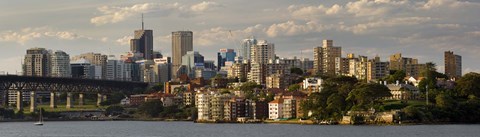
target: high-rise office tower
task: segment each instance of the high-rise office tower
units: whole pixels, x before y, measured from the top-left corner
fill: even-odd
[[[217,53],[217,70],[220,70],[222,66],[223,67],[225,66],[225,62],[231,62],[233,64],[234,61],[235,63],[236,52],[232,49],[220,49],[220,52]]]
[[[457,55],[455,54],[451,51],[445,51],[444,55],[445,67],[445,74],[450,78],[458,78],[462,76],[462,59],[460,55]]]
[[[99,53],[95,53],[91,52],[92,53],[86,53],[75,56],[72,59],[72,61],[76,61],[82,59],[82,58],[87,60],[93,65],[98,66],[100,67],[96,67],[101,69],[101,77],[96,76],[95,79],[105,79],[106,77],[107,63],[107,59],[108,59],[107,55],[103,55]],[[99,74],[97,70],[95,73]]]
[[[177,71],[179,71],[180,67],[182,64],[182,56],[184,56],[187,52],[188,51],[193,51],[193,32],[191,31],[175,31],[177,32],[172,32],[172,79],[176,79],[178,77],[177,75]]]
[[[33,48],[26,50],[27,54],[25,55],[23,67],[23,72],[25,76],[38,76],[45,77],[50,76],[50,64],[49,55],[47,50],[43,48]]]
[[[321,73],[327,75],[335,75],[335,66],[336,58],[341,57],[341,47],[334,47],[333,44],[333,40],[323,40],[323,46],[314,48],[314,65],[315,73]]]
[[[269,60],[271,60],[275,59],[275,51],[274,44],[272,43],[267,43],[267,41],[265,40],[261,40],[256,44],[251,46],[250,58],[252,62],[252,63],[256,63],[263,64],[268,63]]]
[[[153,30],[145,30],[144,27],[143,18],[143,14],[142,16],[142,29],[140,30],[135,30],[134,33],[134,39],[131,39],[130,42],[130,48],[131,52],[136,53],[141,53],[143,54],[143,58],[147,60],[152,60],[153,58]]]
[[[239,52],[240,57],[244,60],[248,60],[250,59],[251,49],[252,46],[257,44],[257,40],[253,37],[252,38],[246,39],[243,40],[241,47],[242,48]]]
[[[50,51],[51,72],[51,76],[54,77],[71,77],[70,57],[68,54],[62,51],[52,51],[51,53]]]
[[[195,75],[194,73],[196,68],[203,68],[204,66],[204,56],[200,54],[196,51],[188,51],[182,58],[182,66],[183,64],[186,68],[187,73],[189,77],[193,78]]]
[[[117,60],[114,55],[110,55],[108,61],[107,59],[107,64],[106,69],[107,67],[106,75],[106,79],[109,80],[114,80],[123,81],[128,80],[124,77],[127,76],[125,69],[126,67],[125,63],[121,60]]]
[[[171,58],[169,57],[164,57],[162,58],[158,58],[154,59],[153,71],[154,71],[156,79],[159,81],[157,82],[163,83],[167,82],[171,80]]]
[[[91,63],[87,60],[82,58],[78,60],[70,62],[71,70],[72,77],[75,78],[94,79],[97,77],[101,77],[101,67],[99,66],[91,65]],[[95,68],[99,68],[100,72],[97,72],[97,76],[95,70],[97,69]]]

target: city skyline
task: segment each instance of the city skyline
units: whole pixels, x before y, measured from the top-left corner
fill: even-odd
[[[161,50],[163,55],[171,57],[171,32],[182,30],[189,30],[195,33],[193,41],[193,50],[198,51],[208,60],[215,60],[218,49],[229,48],[237,50],[241,40],[253,36],[260,40],[267,40],[275,44],[276,54],[280,57],[304,57],[313,59],[313,48],[322,45],[322,39],[331,39],[335,41],[335,46],[342,46],[342,55],[353,53],[371,58],[378,54],[383,60],[388,60],[389,56],[399,52],[406,57],[418,58],[420,63],[432,61],[437,64],[440,72],[444,71],[443,55],[444,51],[451,51],[462,56],[463,74],[470,72],[480,72],[480,65],[476,62],[480,55],[475,53],[480,52],[479,40],[480,34],[480,21],[475,14],[480,12],[480,3],[454,0],[418,1],[408,0],[398,1],[392,0],[362,1],[280,1],[275,3],[260,1],[253,4],[241,1],[163,1],[159,4],[154,1],[116,2],[110,1],[83,1],[66,3],[54,0],[50,2],[1,2],[2,18],[9,18],[0,24],[0,45],[3,45],[4,51],[0,58],[0,71],[6,71],[10,73],[21,71],[21,63],[27,49],[35,47],[64,51],[72,56],[90,52],[98,52],[104,54],[119,55],[129,51],[130,45],[128,40],[133,39],[132,30],[137,30],[141,28],[141,13],[145,14],[145,29],[153,30],[154,50]]]

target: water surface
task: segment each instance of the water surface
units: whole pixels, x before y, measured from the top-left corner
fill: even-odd
[[[154,122],[132,121],[82,121],[78,122],[46,122],[44,126],[34,126],[32,122],[16,122],[0,123],[0,136],[5,137],[98,137],[191,137],[276,137],[281,136],[304,137],[346,137],[350,136],[361,137],[373,137],[371,136],[385,137],[476,137],[480,136],[480,125],[416,125],[394,126],[350,126],[336,125],[332,126],[312,125],[278,124],[201,124],[189,122]]]

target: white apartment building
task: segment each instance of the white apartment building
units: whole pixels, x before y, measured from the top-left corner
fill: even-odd
[[[209,93],[204,93],[198,92],[195,96],[195,105],[197,109],[198,115],[197,121],[198,120],[210,120],[211,118],[210,108],[211,108],[210,100],[211,96]]]
[[[256,45],[252,45],[251,48],[250,58],[252,62],[252,63],[256,63],[263,64],[268,62],[269,60],[274,59],[275,59],[275,51],[274,44],[272,43],[267,43],[267,41],[265,40],[260,40]]]
[[[283,99],[277,99],[268,103],[269,109],[269,119],[279,119],[283,118]]]
[[[302,87],[303,89],[308,91],[308,93],[319,92],[321,92],[322,88],[323,80],[320,78],[315,78],[311,77],[313,78],[307,78],[304,80],[303,81],[303,87]]]
[[[355,76],[357,79],[362,80],[366,80],[367,78],[368,62],[368,58],[365,56],[360,56],[357,58],[353,58],[349,60],[349,76]]]

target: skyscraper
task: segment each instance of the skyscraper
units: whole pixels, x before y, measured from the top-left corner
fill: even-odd
[[[158,58],[154,59],[153,71],[154,71],[156,79],[159,81],[157,82],[163,83],[167,82],[171,80],[171,58],[169,57],[164,57],[162,58]]]
[[[53,51],[50,53],[51,65],[51,76],[54,77],[71,77],[70,57],[68,54],[62,51]]]
[[[328,75],[335,75],[335,66],[336,58],[342,57],[341,56],[341,47],[334,47],[333,44],[333,40],[323,40],[323,46],[314,48],[314,65],[315,73],[320,73]]]
[[[241,46],[243,46],[240,48],[242,48],[239,52],[239,56],[241,56],[244,60],[248,60],[250,59],[251,49],[252,46],[257,44],[257,40],[253,37],[252,38],[246,39],[244,39]]]
[[[99,66],[101,70],[101,73],[96,72],[94,73],[99,74],[102,76],[100,77],[95,76],[95,79],[105,79],[106,77],[107,63],[107,59],[108,59],[107,55],[103,55],[99,53],[95,53],[91,52],[92,53],[86,53],[78,55],[72,58],[72,61],[76,61],[82,59],[82,58],[88,60],[92,65]]]
[[[45,77],[50,76],[50,65],[48,52],[46,49],[42,48],[33,48],[26,50],[27,54],[25,55],[23,67],[23,72],[25,76],[38,76]]]
[[[451,51],[445,51],[444,55],[445,67],[445,74],[450,78],[458,78],[462,76],[462,59],[460,55],[453,54],[453,52]]]
[[[232,65],[235,60],[236,54],[236,52],[232,49],[220,49],[220,52],[217,53],[217,70],[220,70],[222,66],[223,67],[225,66],[225,62],[232,62]]]
[[[143,54],[143,58],[147,60],[152,60],[153,58],[153,31],[151,30],[145,30],[144,27],[143,18],[143,14],[142,16],[142,29],[140,30],[135,30],[134,33],[134,39],[131,39],[130,42],[131,47],[130,48],[131,52],[136,53],[141,53]]]
[[[196,51],[188,51],[182,58],[182,65],[184,65],[186,67],[187,73],[189,77],[193,78],[195,75],[194,73],[196,68],[203,68],[204,66],[204,56],[200,54]]]
[[[251,46],[250,54],[250,58],[252,62],[252,63],[256,63],[263,64],[268,63],[269,60],[271,60],[275,59],[275,51],[274,44],[272,43],[267,43],[267,41],[265,40],[261,40],[256,44]]]
[[[188,51],[193,51],[193,32],[191,31],[178,31],[176,32],[172,32],[172,79],[176,79],[178,76],[177,77],[177,72],[182,64],[182,56],[184,56],[187,52]]]

